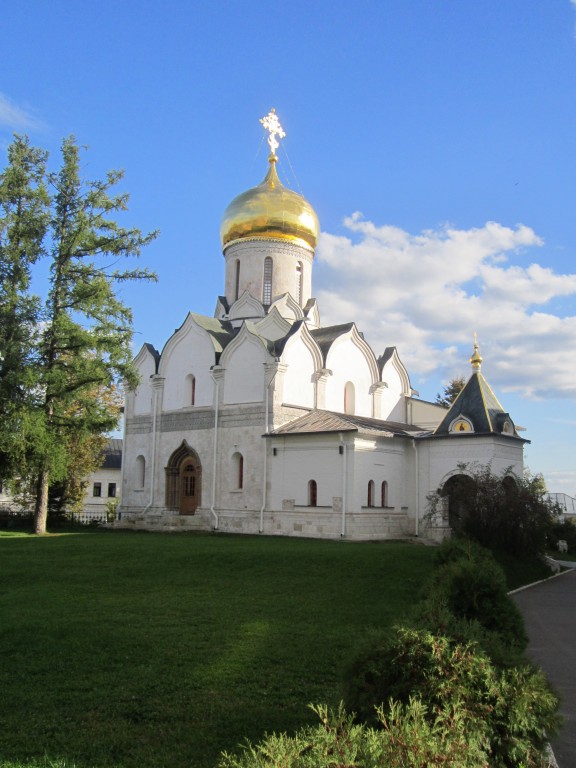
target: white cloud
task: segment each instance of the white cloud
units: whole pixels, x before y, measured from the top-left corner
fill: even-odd
[[[36,118],[31,111],[18,106],[11,101],[6,95],[0,93],[0,125],[7,127],[11,130],[20,131],[32,130],[41,127],[41,121]]]
[[[351,236],[321,235],[317,253],[322,268],[319,272],[321,287],[317,292],[324,324],[353,318],[378,353],[386,346],[396,345],[412,376],[449,378],[467,370],[474,330],[478,332],[480,344],[491,383],[502,391],[516,392],[527,397],[576,397],[576,380],[573,374],[573,362],[576,357],[576,316],[558,317],[547,306],[553,299],[576,295],[576,274],[561,275],[534,262],[526,264],[526,250],[544,246],[533,230],[521,224],[512,229],[492,221],[471,230],[460,230],[448,225],[414,235],[392,226],[378,226],[356,213],[343,222]]]

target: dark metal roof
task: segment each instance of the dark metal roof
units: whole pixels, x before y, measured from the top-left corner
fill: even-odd
[[[103,452],[103,462],[101,467],[107,469],[120,469],[122,465],[122,451],[123,443],[122,439],[113,438],[109,440]]]
[[[269,436],[296,434],[329,433],[336,432],[354,432],[371,435],[375,437],[419,437],[428,435],[430,431],[424,431],[418,426],[401,423],[316,409],[270,432]]]
[[[511,417],[504,410],[484,377],[479,370],[472,374],[441,422],[434,432],[434,436],[443,436],[455,434],[450,429],[450,425],[459,417],[465,418],[471,422],[474,430],[473,434],[503,434],[502,430],[506,421],[510,422],[514,429],[514,433],[508,436],[523,439],[518,436]]]
[[[386,364],[390,359],[393,355],[396,350],[396,346],[390,346],[392,347],[387,347],[382,355],[378,357],[377,362],[378,370],[381,377],[384,368]]]
[[[325,363],[329,351],[332,344],[338,337],[347,333],[354,327],[354,323],[352,321],[351,323],[329,326],[311,330],[311,335],[320,348]]]

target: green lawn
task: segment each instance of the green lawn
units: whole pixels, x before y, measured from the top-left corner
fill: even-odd
[[[343,667],[369,632],[394,622],[409,608],[432,565],[434,549],[401,543],[352,543],[272,538],[193,535],[86,533],[43,537],[0,535],[0,765],[24,764],[44,756],[80,766],[112,766],[168,768],[213,766],[221,749],[233,749],[245,736],[256,740],[267,730],[292,730],[315,717],[305,707],[310,702],[337,703]]]

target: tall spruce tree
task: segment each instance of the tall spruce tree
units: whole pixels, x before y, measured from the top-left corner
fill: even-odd
[[[49,482],[65,478],[68,462],[66,446],[73,442],[117,427],[117,416],[106,407],[106,400],[94,395],[95,390],[111,387],[119,378],[135,385],[135,373],[131,364],[132,312],[116,297],[116,284],[126,281],[155,279],[148,270],[121,270],[114,267],[124,258],[138,256],[142,248],[156,237],[156,232],[145,235],[139,230],[121,228],[111,216],[127,209],[128,194],[111,195],[110,190],[124,177],[121,171],[108,172],[105,180],[83,182],[80,176],[79,147],[72,136],[63,142],[61,170],[49,178],[54,191],[50,229],[50,287],[39,350],[43,390],[43,434],[36,458],[37,488],[35,510],[35,533],[46,532]]]
[[[116,295],[117,284],[127,281],[156,279],[154,274],[144,269],[122,269],[117,267],[125,257],[137,257],[142,249],[156,237],[157,233],[144,234],[136,228],[123,229],[114,218],[127,208],[128,195],[110,193],[123,176],[122,171],[110,171],[102,181],[84,181],[80,174],[80,150],[73,136],[63,141],[61,167],[57,173],[46,173],[46,154],[29,146],[28,140],[17,137],[9,152],[9,165],[2,177],[1,261],[2,311],[13,318],[14,332],[0,331],[2,363],[2,405],[17,392],[21,404],[12,421],[14,439],[6,438],[9,431],[0,425],[1,448],[6,454],[6,463],[24,479],[35,481],[35,533],[46,533],[49,484],[65,482],[76,465],[72,447],[85,449],[95,437],[118,426],[118,409],[111,409],[105,393],[121,379],[134,386],[136,375],[131,364],[132,312]],[[29,291],[31,267],[41,255],[50,261],[49,291],[43,309]],[[20,197],[29,204],[18,205],[17,189],[9,198],[13,176],[22,177]]]
[[[25,466],[29,442],[23,437],[34,432],[35,410],[38,394],[37,341],[41,307],[39,298],[29,294],[32,266],[45,254],[45,239],[49,223],[49,199],[45,184],[47,152],[32,147],[26,137],[16,136],[8,151],[8,165],[0,177],[0,479],[10,479]]]

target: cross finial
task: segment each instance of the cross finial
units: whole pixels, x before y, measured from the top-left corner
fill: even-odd
[[[479,371],[481,367],[482,358],[479,352],[478,338],[476,332],[474,332],[474,351],[470,361],[473,371]]]
[[[268,115],[260,119],[260,122],[269,133],[268,142],[272,155],[276,157],[276,150],[279,145],[279,143],[276,137],[277,135],[281,140],[286,135],[279,121],[274,108],[272,108]]]

